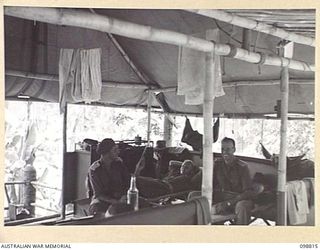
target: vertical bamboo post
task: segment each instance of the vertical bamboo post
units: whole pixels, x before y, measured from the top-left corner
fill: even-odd
[[[166,145],[169,147],[173,146],[172,145],[172,124],[168,117],[166,116],[164,116],[164,140],[166,141]]]
[[[151,126],[151,106],[152,96],[152,92],[150,91],[146,92],[148,93],[147,108],[147,138],[148,144],[150,147],[150,142]]]
[[[66,158],[67,146],[67,114],[68,106],[66,102],[65,107],[65,109],[63,115],[63,141],[62,150],[63,154],[62,163],[62,173],[65,173]],[[62,204],[61,219],[64,219],[65,217],[65,199],[64,195],[65,189],[64,191],[65,185],[65,181],[67,181],[65,178],[64,174],[62,177],[62,189],[61,198]]]
[[[286,195],[286,175],[287,157],[286,159],[287,153],[287,144],[286,140],[287,134],[288,107],[288,99],[289,81],[289,77],[288,68],[284,67],[281,72],[281,81],[280,85],[281,91],[281,111],[280,146],[280,153],[278,167],[278,177],[277,200],[277,225],[287,225],[287,216]]]
[[[251,34],[252,34],[250,29],[248,29],[244,28],[243,31],[243,39],[242,48],[246,50],[251,51]]]
[[[213,154],[212,150],[213,136],[212,125],[213,127],[212,114],[213,116],[214,88],[214,84],[215,74],[214,70],[215,64],[215,56],[214,52],[206,52],[206,79],[204,89],[203,112],[203,125],[204,129],[203,144],[203,164],[202,187],[202,195],[207,198],[211,208],[212,200],[212,190],[213,168]]]

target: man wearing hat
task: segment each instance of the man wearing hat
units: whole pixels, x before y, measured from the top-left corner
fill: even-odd
[[[95,215],[104,215],[106,211],[110,205],[119,201],[121,197],[125,195],[129,187],[130,175],[127,169],[124,165],[121,158],[118,157],[119,152],[118,147],[112,139],[106,137],[99,145],[98,143],[97,152],[100,155],[100,159],[93,163],[90,167],[88,172],[88,176],[89,184],[92,190],[92,198],[89,209],[90,214]]]

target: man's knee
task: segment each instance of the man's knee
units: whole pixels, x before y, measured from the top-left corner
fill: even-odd
[[[237,202],[235,209],[236,218],[235,220],[236,224],[241,225],[248,225],[250,222],[251,215],[251,211],[253,208],[253,202],[250,200],[244,200]]]

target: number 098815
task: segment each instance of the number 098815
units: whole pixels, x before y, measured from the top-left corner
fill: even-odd
[[[305,243],[303,244],[298,245],[301,247],[299,248],[306,249],[317,249],[318,248],[318,244]]]

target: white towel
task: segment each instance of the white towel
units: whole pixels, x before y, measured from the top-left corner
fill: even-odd
[[[291,181],[287,183],[287,192],[288,210],[288,214],[290,225],[294,225],[306,223],[307,221],[307,215],[309,212],[308,202],[307,195],[307,191],[305,183],[302,181]]]
[[[80,99],[89,104],[91,101],[99,101],[101,97],[101,89],[102,85],[101,80],[101,68],[100,64],[101,60],[101,49],[92,49],[88,50],[80,50],[81,72],[81,80],[80,85],[82,90],[82,94]],[[74,97],[77,98],[78,96]]]
[[[71,64],[73,52],[73,50],[67,49],[61,49],[60,51],[59,64],[59,99],[60,109],[60,113],[64,113],[65,109],[66,101],[66,89],[69,77],[69,74],[71,74]]]
[[[179,47],[178,68],[178,82],[177,95],[185,95],[185,104],[194,105],[199,105],[203,103],[204,89],[206,78],[206,62],[205,58],[206,56],[205,52],[203,52],[183,47]],[[221,67],[220,60],[220,56],[216,55],[215,62],[216,60],[215,66],[214,93],[214,97],[218,97],[225,94],[222,87]]]
[[[84,101],[85,103],[89,103],[93,101],[99,101],[101,97],[101,89],[102,85],[101,76],[101,49],[91,49],[87,50],[81,49],[60,49],[59,72],[59,95],[60,111],[64,112],[66,100],[66,88],[67,84],[71,84],[71,95],[74,100],[79,102]]]

